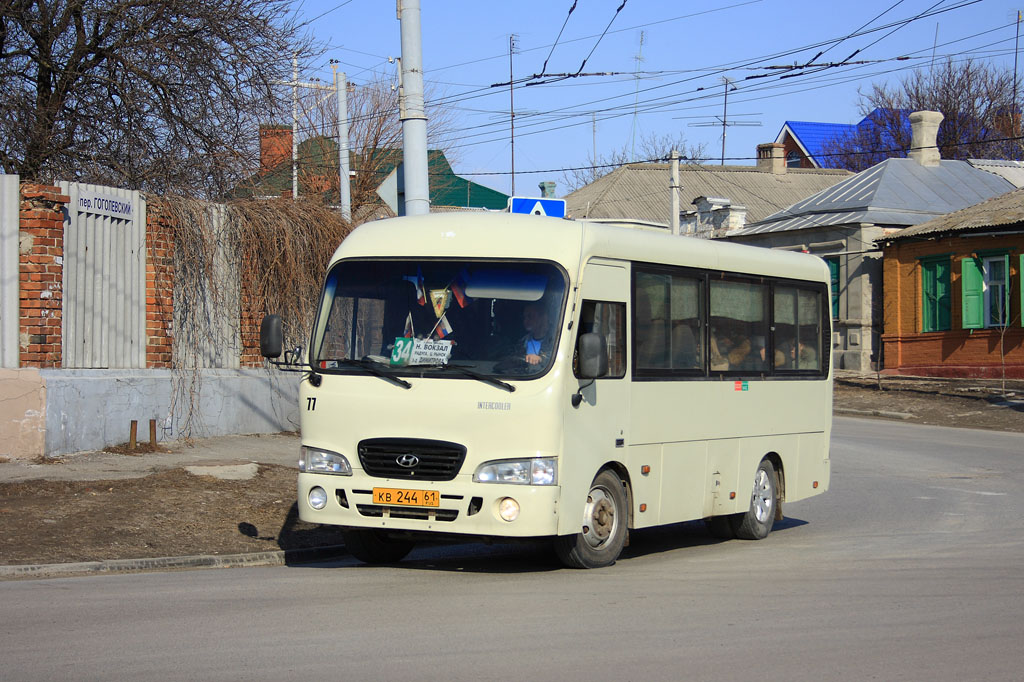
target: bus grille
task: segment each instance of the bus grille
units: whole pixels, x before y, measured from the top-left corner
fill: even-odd
[[[445,481],[454,479],[460,470],[466,455],[465,446],[450,442],[421,439],[407,439],[379,438],[361,441],[358,446],[359,459],[364,470],[368,475],[376,477],[431,481]]]
[[[396,519],[413,519],[449,522],[455,521],[459,514],[458,510],[402,507],[358,504],[357,511],[363,516],[380,518],[384,517],[386,511],[389,518]]]

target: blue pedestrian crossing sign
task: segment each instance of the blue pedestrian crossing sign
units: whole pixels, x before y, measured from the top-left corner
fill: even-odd
[[[523,197],[509,197],[509,212],[561,218],[565,218],[566,212],[566,201],[562,199],[558,199]]]

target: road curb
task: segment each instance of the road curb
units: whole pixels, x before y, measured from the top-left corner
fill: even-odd
[[[875,416],[893,419],[905,420],[913,418],[914,414],[896,412],[881,410],[861,410],[846,408],[834,408],[833,412],[838,415],[857,416]]]
[[[206,555],[128,559],[69,563],[0,566],[0,579],[27,578],[31,577],[44,578],[88,574],[119,573],[140,571],[203,568],[229,568],[249,566],[270,566],[308,563],[334,558],[346,552],[342,544],[323,547],[246,553],[229,555]]]

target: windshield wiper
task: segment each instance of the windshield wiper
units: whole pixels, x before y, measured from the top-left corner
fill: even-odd
[[[412,387],[411,383],[394,376],[380,368],[378,363],[371,360],[363,359],[355,359],[349,358],[347,359],[340,359],[336,361],[339,365],[343,365],[359,367],[367,371],[376,376],[407,389]]]
[[[414,368],[452,369],[461,374],[485,383],[487,383],[510,392],[514,392],[516,387],[506,382],[491,376],[485,375],[462,365],[446,364],[421,364],[408,366]]]

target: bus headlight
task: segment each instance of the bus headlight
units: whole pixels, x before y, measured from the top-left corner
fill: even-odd
[[[346,457],[340,454],[312,447],[302,446],[298,469],[302,472],[342,475],[352,476],[352,468]]]
[[[486,462],[478,467],[472,479],[477,482],[488,483],[500,483],[530,485],[555,485],[557,481],[557,460],[553,458],[531,458],[516,460],[505,460]]]
[[[308,503],[313,509],[320,510],[326,506],[327,500],[327,496],[326,492],[323,488],[316,486],[311,489],[308,494]]]

